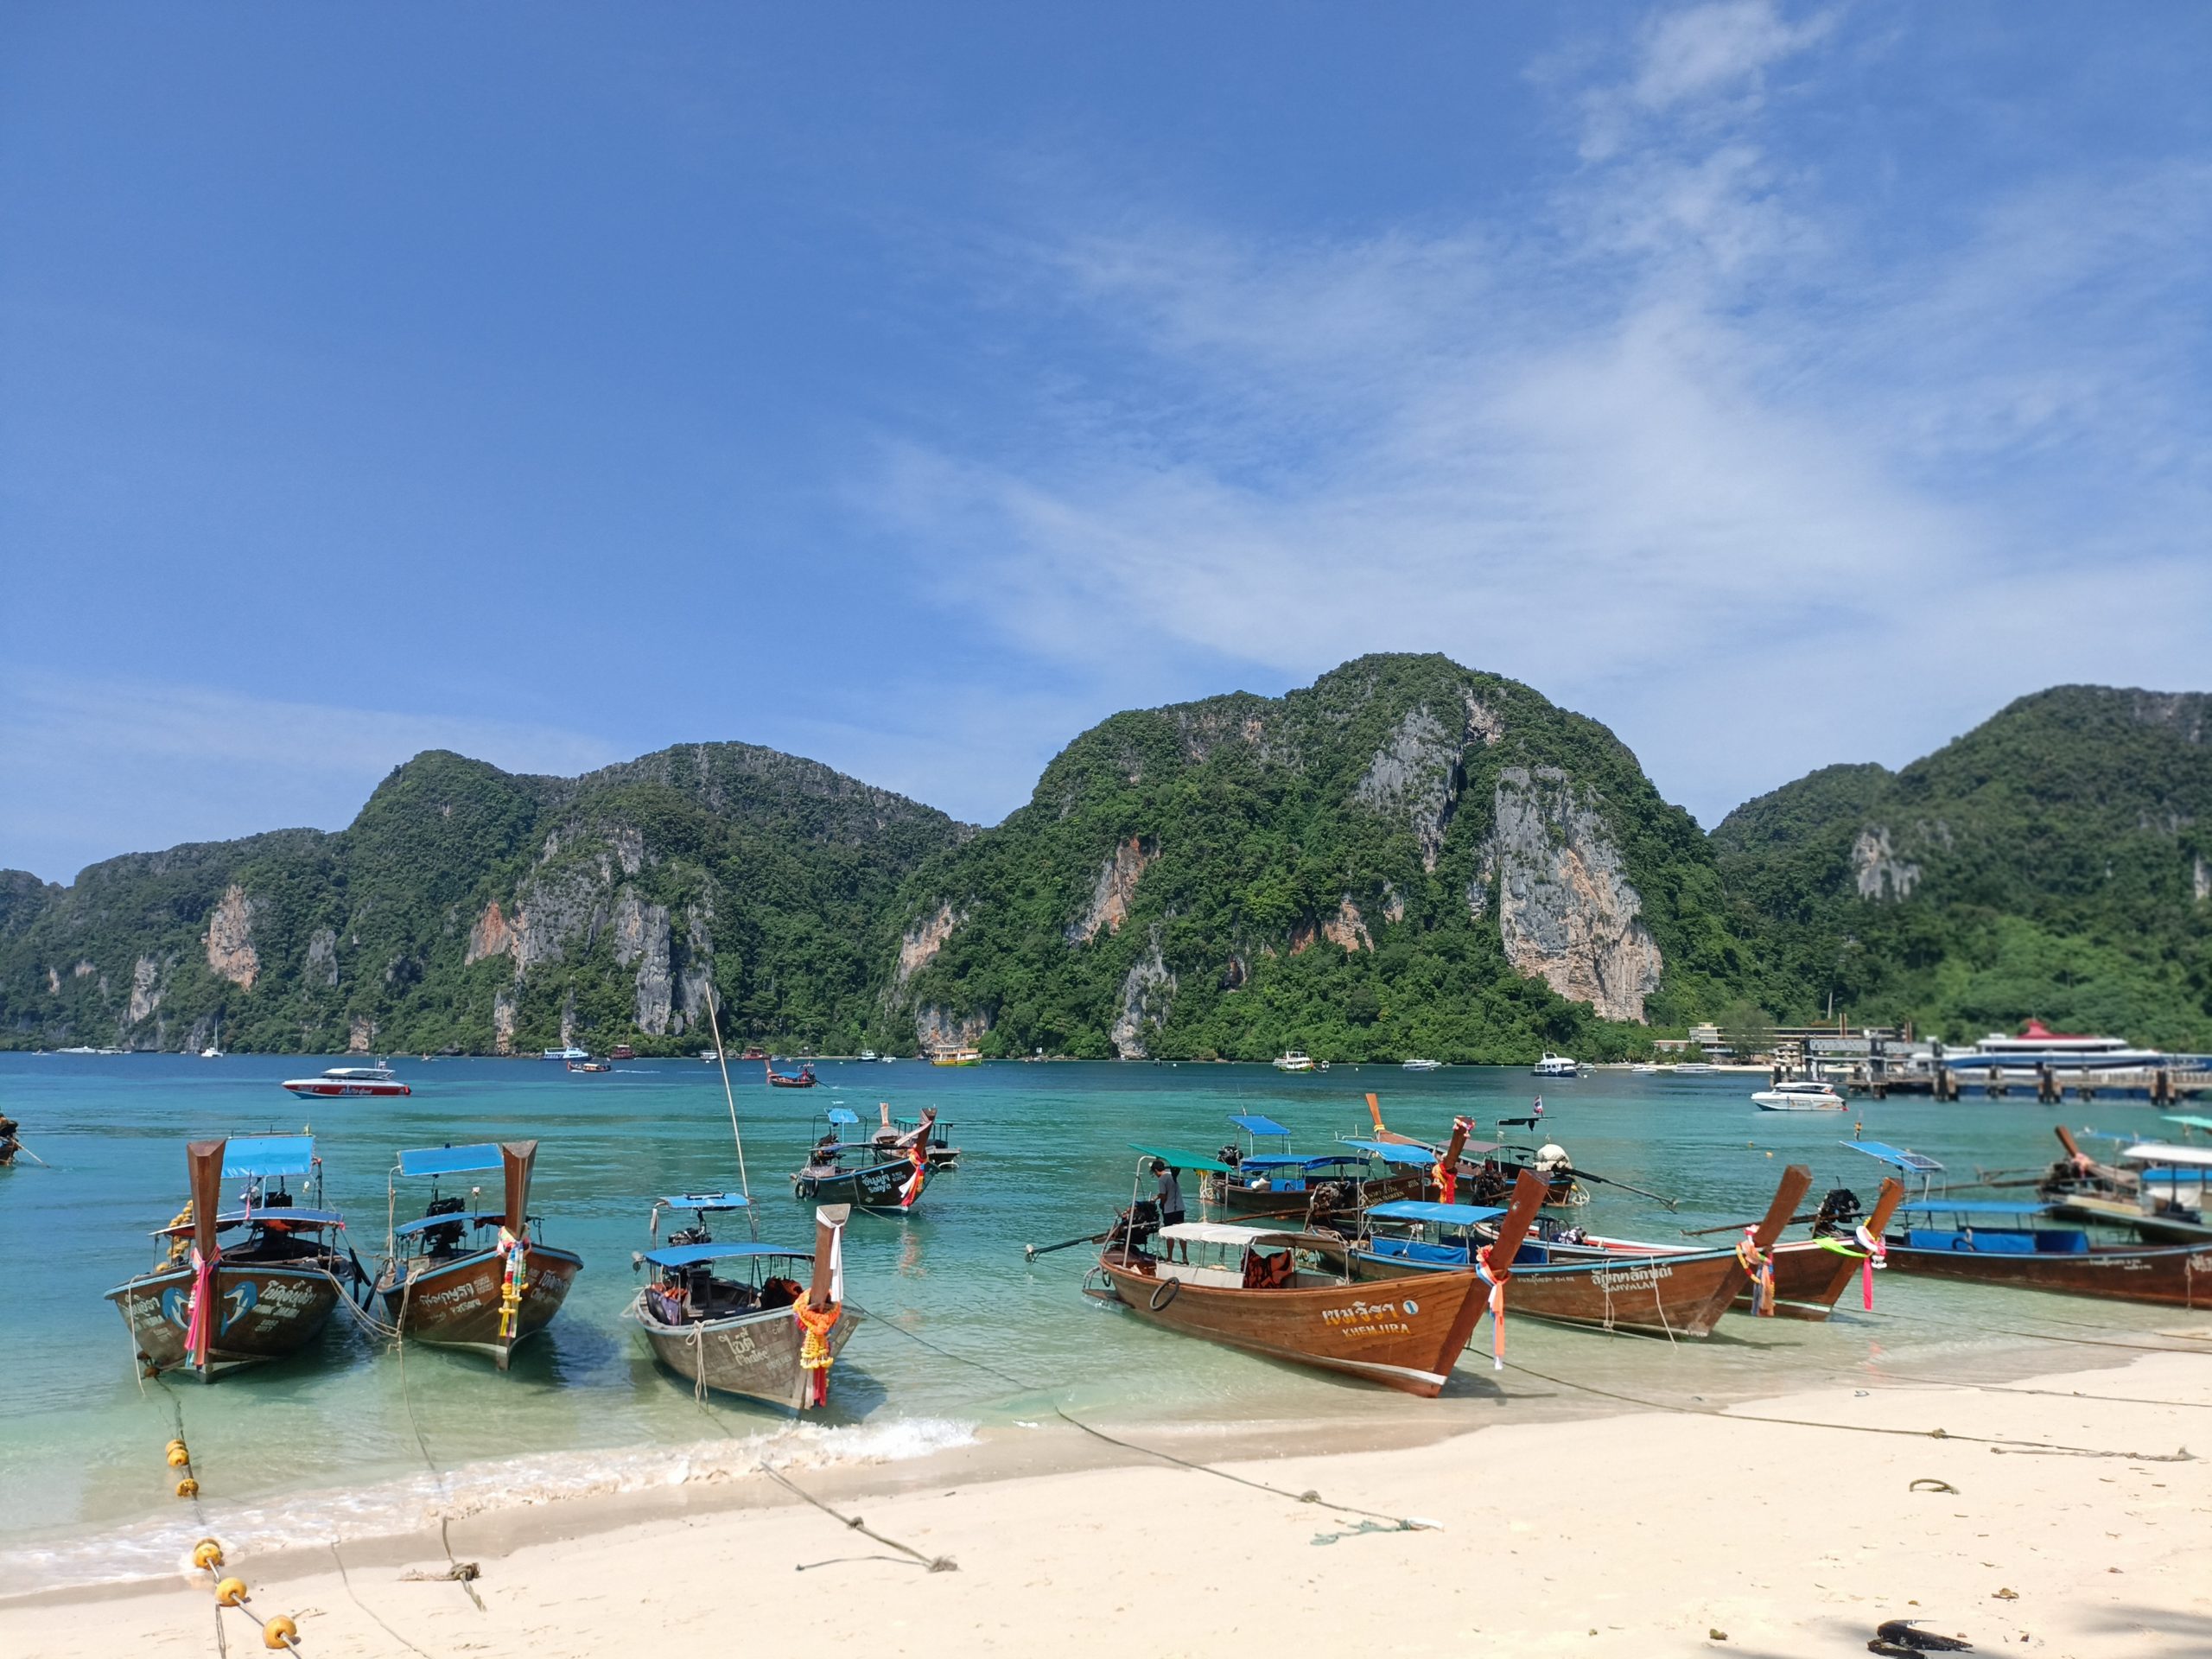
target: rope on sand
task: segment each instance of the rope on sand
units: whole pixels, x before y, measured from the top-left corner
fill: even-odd
[[[1102,1441],[1198,1472],[1205,1473],[1272,1495],[1346,1514],[1392,1522],[1391,1529],[1402,1531],[1443,1530],[1440,1522],[1400,1516],[1330,1501],[1313,1490],[1294,1492],[1238,1475],[1205,1463],[1188,1459],[1110,1435],[1057,1408],[1056,1414],[1069,1424]]]
[[[2000,1453],[2073,1456],[2154,1463],[2182,1463],[2199,1460],[2183,1447],[2171,1454],[2083,1447],[2031,1440],[1954,1433],[1942,1428],[1922,1430],[1874,1425],[1861,1425],[1750,1414],[1718,1407],[1680,1404],[1646,1399],[1541,1373],[1516,1362],[1507,1362],[1512,1368],[1536,1379],[1649,1410],[1720,1418],[1731,1421],[1799,1427],[1883,1436],[1948,1440],[1987,1445]]]

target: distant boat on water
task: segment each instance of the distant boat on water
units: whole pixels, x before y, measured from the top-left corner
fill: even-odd
[[[1287,1072],[1304,1072],[1317,1070],[1317,1063],[1301,1051],[1289,1050],[1271,1063],[1277,1071]]]
[[[221,1058],[225,1057],[219,1045],[219,1017],[214,1022],[213,1033],[209,1044],[200,1052],[200,1058],[206,1059]]]
[[[1402,1070],[1420,1072],[1433,1071],[1441,1069],[1442,1062],[1431,1058],[1408,1058],[1402,1063]]]
[[[1538,1077],[1576,1077],[1579,1074],[1579,1063],[1571,1057],[1557,1055],[1546,1052],[1532,1068],[1532,1074]]]
[[[1755,1093],[1751,1098],[1760,1109],[1769,1111],[1845,1111],[1848,1104],[1828,1082],[1814,1080],[1780,1082],[1769,1090]]]
[[[389,1065],[378,1064],[374,1065],[330,1068],[316,1077],[287,1080],[281,1086],[298,1098],[339,1098],[361,1096],[404,1096],[412,1095],[410,1084],[397,1079]]]
[[[590,1058],[588,1051],[571,1045],[557,1048],[549,1048],[542,1052],[542,1058],[546,1060],[578,1061]]]
[[[959,1045],[941,1046],[932,1051],[931,1058],[933,1065],[938,1066],[963,1066],[980,1065],[983,1060],[979,1050],[971,1046]]]

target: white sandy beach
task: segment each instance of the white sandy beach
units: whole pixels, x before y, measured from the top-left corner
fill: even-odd
[[[2212,1460],[2153,1461],[1982,1445],[1969,1435],[2111,1452],[2212,1450],[2212,1356],[2154,1354],[2128,1365],[1990,1388],[1822,1389],[1707,1415],[1640,1412],[1594,1421],[1489,1427],[1428,1446],[1222,1465],[1290,1492],[1440,1523],[1438,1530],[1363,1530],[1362,1517],[1157,1463],[985,1480],[988,1447],[947,1452],[896,1472],[897,1491],[810,1476],[805,1484],[877,1531],[957,1568],[931,1573],[760,1479],[757,1504],[649,1516],[588,1498],[453,1529],[456,1553],[481,1563],[481,1612],[455,1585],[400,1576],[446,1565],[435,1540],[345,1548],[350,1589],[327,1550],[234,1562],[260,1610],[297,1618],[302,1653],[330,1659],[421,1653],[564,1659],[678,1652],[867,1650],[887,1655],[1197,1655],[1261,1643],[1396,1654],[1863,1654],[1879,1621],[1905,1616],[1991,1650],[2083,1656],[2212,1654]],[[213,1655],[210,1592],[171,1586],[0,1602],[0,1653],[15,1656]],[[1948,1433],[1945,1440],[1757,1422],[1759,1417]],[[231,1649],[260,1651],[255,1631],[229,1614]]]

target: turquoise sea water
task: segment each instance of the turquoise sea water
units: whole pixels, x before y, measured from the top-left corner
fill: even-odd
[[[396,1530],[435,1501],[497,1505],[595,1485],[650,1485],[713,1464],[712,1438],[730,1432],[832,1456],[897,1456],[1038,1422],[1055,1407],[1162,1432],[1224,1421],[1448,1429],[1606,1402],[1468,1358],[1444,1400],[1425,1403],[1163,1335],[1078,1296],[1088,1255],[1079,1248],[1026,1263],[1021,1249],[1101,1229],[1130,1194],[1135,1140],[1209,1152],[1230,1137],[1229,1113],[1261,1110],[1288,1124],[1301,1151],[1368,1127],[1363,1093],[1378,1090],[1393,1128],[1440,1135],[1458,1111],[1487,1129],[1543,1093],[1545,1131],[1586,1168],[1678,1198],[1680,1211],[1607,1186],[1578,1217],[1599,1230],[1656,1239],[1760,1212],[1785,1161],[1810,1161],[1818,1193],[1841,1181],[1871,1201],[1879,1167],[1837,1145],[1853,1128],[1940,1158],[1955,1175],[2048,1162],[2053,1122],[2149,1133],[2158,1120],[2142,1103],[1869,1103],[1848,1116],[1758,1113],[1748,1077],[1594,1075],[1567,1082],[1475,1067],[1420,1075],[1376,1065],[1293,1077],[1258,1066],[997,1064],[971,1070],[824,1062],[825,1086],[806,1092],[766,1090],[755,1065],[731,1070],[762,1236],[806,1245],[811,1211],[791,1198],[787,1178],[824,1107],[939,1109],[966,1158],[903,1223],[857,1216],[849,1236],[849,1297],[871,1314],[836,1373],[836,1408],[797,1435],[778,1414],[726,1402],[710,1422],[685,1385],[657,1370],[623,1319],[653,1195],[738,1184],[720,1075],[697,1062],[631,1062],[590,1077],[531,1060],[398,1061],[410,1098],[300,1103],[276,1085],[332,1062],[290,1058],[0,1056],[0,1103],[48,1164],[0,1172],[0,1338],[8,1399],[0,1420],[0,1573],[15,1588],[168,1567],[178,1516],[161,1452],[181,1409],[212,1511],[232,1529]],[[404,1363],[342,1319],[301,1359],[202,1385],[141,1386],[122,1320],[102,1295],[152,1260],[149,1237],[181,1205],[188,1138],[311,1128],[356,1248],[372,1267],[385,1241],[388,1173],[397,1147],[535,1135],[542,1143],[533,1200],[549,1241],[579,1251],[587,1267],[558,1321],[502,1377],[482,1360],[411,1346]],[[1730,1318],[1713,1343],[1679,1344],[1509,1323],[1512,1357],[1551,1376],[1653,1398],[1736,1397],[1846,1378],[1880,1382],[2059,1369],[2126,1355],[2088,1345],[2187,1321],[2181,1313],[1886,1278],[1875,1311],[1817,1325]],[[906,1338],[901,1331],[1020,1379],[1024,1388]],[[401,1187],[398,1218],[419,1214],[424,1191]]]

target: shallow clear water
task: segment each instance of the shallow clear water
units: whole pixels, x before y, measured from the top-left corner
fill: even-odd
[[[1025,1263],[1021,1249],[1100,1229],[1131,1193],[1135,1140],[1208,1152],[1230,1137],[1230,1112],[1262,1110],[1290,1126],[1302,1151],[1368,1126],[1362,1093],[1379,1090],[1393,1128],[1440,1135],[1456,1111],[1486,1128],[1544,1094],[1544,1130],[1586,1168],[1679,1199],[1680,1212],[1603,1185],[1580,1218],[1599,1230],[1655,1239],[1759,1213],[1786,1161],[1810,1161],[1817,1193],[1841,1181],[1870,1200],[1880,1168],[1838,1146],[1853,1127],[1940,1158],[1954,1174],[2048,1162],[2053,1122],[2145,1131],[2157,1121],[2143,1103],[1868,1102],[1848,1116],[1758,1113],[1748,1077],[1599,1075],[1541,1084],[1517,1071],[1462,1068],[1421,1075],[1376,1065],[1293,1077],[1264,1067],[1000,1064],[970,1070],[827,1062],[815,1091],[767,1090],[754,1065],[731,1071],[763,1237],[808,1244],[811,1223],[786,1180],[824,1107],[939,1109],[967,1157],[905,1223],[857,1216],[847,1246],[850,1299],[871,1313],[836,1372],[837,1409],[798,1433],[777,1414],[723,1402],[709,1422],[684,1384],[657,1370],[622,1319],[654,1194],[738,1183],[720,1076],[697,1062],[632,1062],[588,1077],[529,1061],[398,1062],[416,1093],[396,1101],[296,1102],[276,1085],[329,1062],[276,1058],[0,1056],[0,1108],[21,1120],[28,1146],[55,1167],[0,1171],[0,1338],[9,1399],[0,1426],[0,1558],[32,1580],[69,1577],[89,1535],[127,1533],[166,1561],[176,1507],[161,1453],[181,1408],[211,1506],[242,1529],[321,1517],[339,1531],[413,1519],[435,1494],[423,1446],[465,1503],[669,1479],[722,1455],[701,1442],[734,1431],[810,1456],[899,1456],[1049,1417],[1052,1406],[1155,1427],[1253,1421],[1395,1433],[1591,1408],[1593,1396],[1468,1360],[1443,1401],[1424,1403],[1160,1334],[1077,1295],[1088,1255],[1080,1247]],[[403,1147],[536,1135],[542,1142],[533,1200],[549,1241],[579,1251],[587,1266],[558,1321],[502,1377],[480,1359],[410,1346],[403,1364],[342,1319],[301,1359],[200,1385],[141,1386],[121,1319],[102,1294],[151,1261],[149,1237],[181,1203],[187,1139],[308,1128],[316,1134],[327,1187],[365,1262],[382,1249],[392,1152]],[[1731,1397],[1836,1380],[2008,1374],[2126,1357],[2092,1344],[2189,1322],[2180,1313],[1908,1281],[1882,1279],[1876,1312],[1819,1325],[1731,1318],[1713,1343],[1680,1345],[1510,1322],[1512,1357],[1548,1376],[1646,1397]],[[1032,1384],[1024,1389],[905,1338],[903,1330]],[[423,1190],[401,1187],[399,1218],[419,1213]]]

